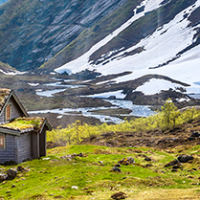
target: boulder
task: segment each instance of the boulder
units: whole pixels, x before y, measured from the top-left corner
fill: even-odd
[[[13,180],[17,175],[17,171],[13,169],[9,169],[6,171],[7,175],[7,179],[9,180]]]
[[[187,155],[181,155],[177,158],[179,162],[183,163],[187,163],[189,161],[194,159],[193,156]]]

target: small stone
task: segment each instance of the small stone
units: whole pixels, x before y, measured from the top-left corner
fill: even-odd
[[[121,167],[121,165],[119,163],[114,166],[116,167]]]
[[[134,164],[135,162],[135,160],[131,157],[126,157],[128,158],[124,158],[118,162],[119,164],[126,165]]]
[[[6,174],[0,174],[0,181],[3,181],[7,179],[8,175]]]
[[[110,172],[117,172],[121,173],[121,169],[117,167],[112,167],[114,168],[111,168]]]
[[[23,172],[27,171],[24,167],[20,166],[18,166],[17,169],[17,171]]]
[[[119,200],[122,199],[126,199],[128,197],[127,194],[126,194],[123,192],[118,192],[114,194],[110,197],[113,199]]]
[[[99,162],[101,166],[104,166],[103,161],[98,161],[98,164]]]
[[[149,157],[145,157],[144,161],[145,160],[146,161],[150,161],[153,160]]]
[[[17,186],[13,184],[12,187],[13,188]]]
[[[171,171],[172,172],[177,172],[178,170],[173,168]]]
[[[78,190],[79,189],[78,186],[73,186],[70,188]]]
[[[177,158],[179,162],[183,163],[187,163],[189,161],[194,159],[193,156],[187,155],[181,155]]]
[[[178,165],[180,164],[179,160],[176,159],[172,161],[165,165],[164,167],[166,167]]]

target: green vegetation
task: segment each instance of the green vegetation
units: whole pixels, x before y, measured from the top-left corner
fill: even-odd
[[[37,117],[35,118],[18,118],[9,123],[2,125],[0,126],[3,127],[22,130],[26,129],[33,128],[37,129],[40,128],[43,123],[44,119],[42,118]]]
[[[74,40],[62,50],[51,59],[47,62],[43,64],[40,68],[50,69],[54,69],[78,57],[89,50],[92,46],[98,42],[106,36],[110,34],[128,20],[133,14],[133,9],[142,1],[140,0],[129,0],[128,2],[123,5],[113,13],[107,17],[103,20],[97,23],[93,26],[92,27],[85,30]]]
[[[161,111],[154,115],[146,118],[137,118],[129,121],[127,120],[120,124],[112,124],[110,125],[105,123],[103,124],[94,126],[86,124],[81,124],[79,120],[75,123],[69,125],[63,129],[58,128],[48,132],[47,137],[47,141],[54,142],[58,144],[60,143],[65,144],[75,144],[81,142],[82,139],[93,135],[97,135],[108,132],[142,132],[153,131],[154,129],[158,129],[164,131],[168,129],[173,129],[180,126],[185,123],[192,121],[200,116],[200,111],[194,108],[187,109],[181,113],[170,99],[166,101],[165,105],[161,107]]]
[[[4,63],[0,61],[0,69],[4,70],[5,72],[8,71],[13,71],[16,69],[12,68],[9,64]]]
[[[199,155],[199,151],[196,150],[193,161],[189,163],[184,163],[181,169],[176,172],[172,172],[172,167],[163,167],[168,163],[176,158],[178,151],[174,150],[173,154],[149,148],[113,148],[88,145],[60,147],[49,150],[47,158],[30,161],[22,163],[21,166],[28,170],[25,172],[18,172],[17,177],[13,180],[0,182],[0,199],[13,199],[17,200],[32,199],[78,199],[85,200],[94,199],[98,200],[111,199],[111,194],[121,191],[125,192],[128,196],[127,200],[136,199],[151,199],[157,195],[157,199],[166,199],[166,194],[173,199],[180,197],[184,198],[189,195],[191,199],[199,199],[199,173],[197,169],[200,162]],[[120,159],[131,157],[135,159],[135,164],[127,165],[120,165],[121,173],[109,171]],[[78,154],[83,151],[85,157],[76,156],[66,160],[67,155]],[[1,166],[1,172],[4,172],[11,167],[15,168],[18,166]],[[152,161],[145,161],[144,157],[151,157]],[[190,148],[186,151],[191,153],[194,149]],[[145,196],[142,195],[145,190]],[[195,148],[199,149],[199,146]]]

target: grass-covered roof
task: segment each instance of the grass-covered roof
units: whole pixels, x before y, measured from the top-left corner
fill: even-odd
[[[10,94],[11,90],[12,89],[0,89],[0,110],[1,110],[6,102],[6,101],[8,98]]]
[[[24,117],[22,118],[18,118],[9,123],[2,125],[0,125],[0,127],[5,128],[16,130],[23,131],[28,129],[35,130],[40,130],[42,127],[44,123],[45,119],[45,118],[36,117],[32,117],[28,118]]]

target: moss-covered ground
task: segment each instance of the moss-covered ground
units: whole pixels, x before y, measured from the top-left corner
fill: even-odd
[[[83,145],[77,145],[73,146],[59,147],[48,150],[48,155],[40,159],[26,162],[19,164],[28,170],[27,172],[19,172],[17,176],[14,180],[5,181],[0,183],[0,199],[81,199],[85,200],[94,199],[98,200],[111,199],[111,195],[117,192],[121,191],[127,194],[127,200],[136,199],[199,199],[200,195],[199,182],[200,146],[189,147],[181,152],[183,154],[193,155],[194,159],[188,163],[184,163],[176,172],[172,172],[172,167],[164,167],[164,165],[175,159],[180,154],[176,149],[169,151],[159,150],[152,148],[135,148],[131,147],[123,148],[112,148],[103,146]],[[111,168],[120,160],[131,156],[135,160],[135,164],[127,165],[120,165],[121,172],[110,172]],[[60,158],[63,156],[75,154],[84,153],[85,157],[76,156],[70,160]],[[1,166],[2,172],[9,168],[17,168],[17,164],[10,166]],[[150,157],[152,161],[145,161],[144,157]]]

